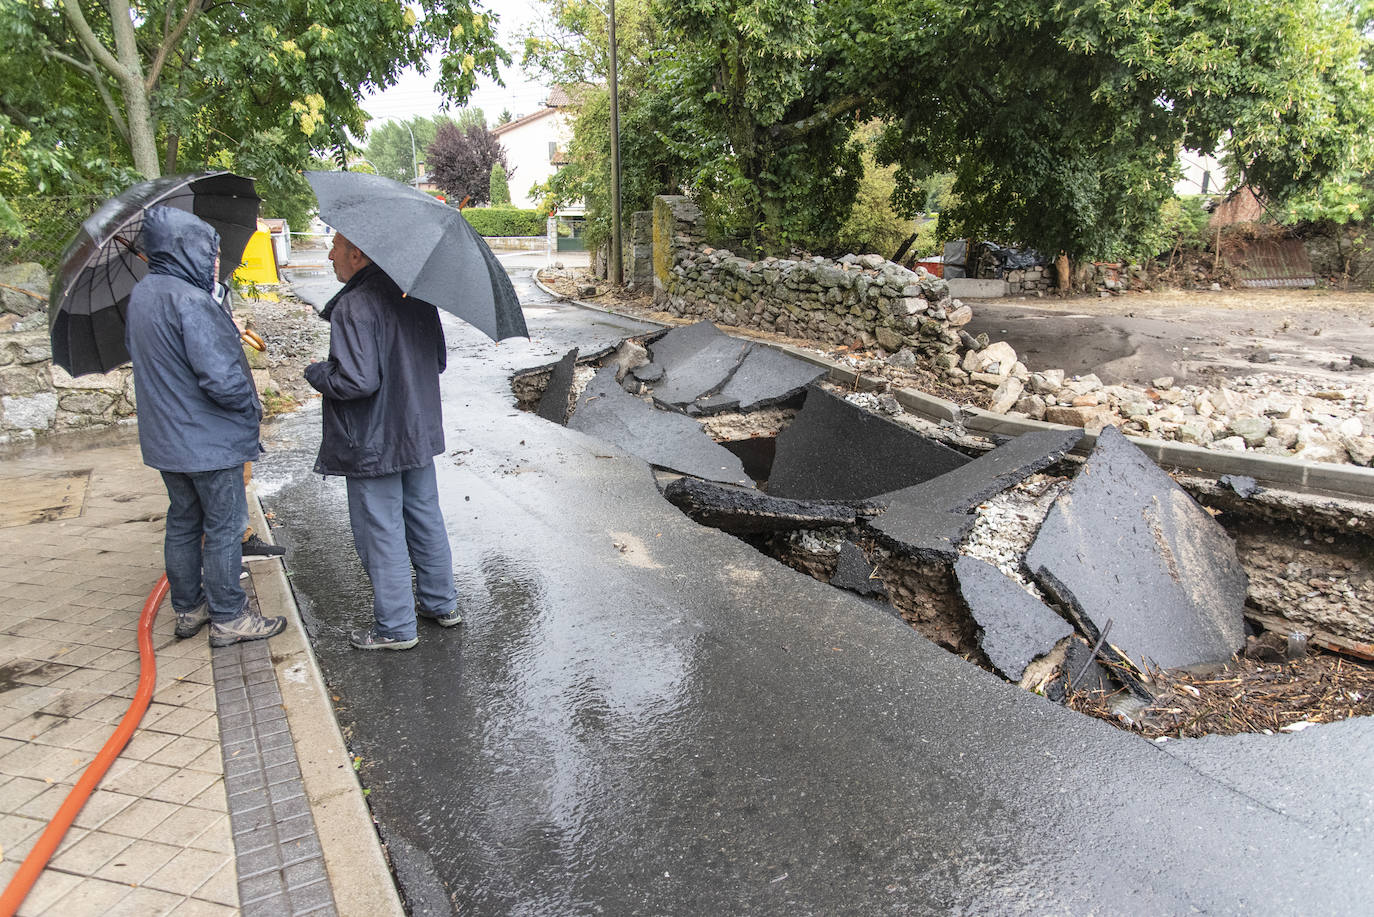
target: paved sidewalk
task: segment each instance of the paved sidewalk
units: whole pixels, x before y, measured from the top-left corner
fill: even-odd
[[[251,563],[250,593],[266,615],[289,614],[293,627],[275,639],[211,651],[205,632],[190,640],[175,639],[170,604],[164,600],[153,631],[158,674],[153,700],[129,744],[109,771],[20,909],[20,915],[250,915],[400,913],[398,903],[278,560]],[[123,717],[140,677],[136,629],[143,603],[159,577],[166,496],[158,473],[142,465],[132,430],[97,440],[68,437],[59,444],[4,450],[0,482],[0,887],[8,883],[72,787]]]

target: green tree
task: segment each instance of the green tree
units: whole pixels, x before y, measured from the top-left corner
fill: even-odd
[[[423,175],[426,152],[441,125],[456,123],[453,117],[442,114],[431,118],[417,116],[404,121],[388,120],[376,125],[370,125],[366,136],[365,155],[381,175],[406,184],[413,184],[416,177],[415,167],[417,163]],[[477,114],[480,118],[480,109],[476,109]]]
[[[1272,200],[1282,200],[1351,165],[1351,151],[1372,125],[1364,0],[1204,0],[1182,5],[1163,0],[1014,0],[972,5],[944,0],[828,0],[804,5],[780,0],[664,0],[654,6],[660,58],[648,87],[662,116],[654,126],[687,169],[685,179],[724,234],[739,235],[768,250],[823,244],[845,223],[863,168],[853,134],[858,121],[878,118],[886,127],[876,150],[878,163],[897,166],[894,202],[903,215],[926,209],[931,177],[951,173],[956,201],[941,213],[941,233],[992,237],[1079,256],[1123,255],[1138,249],[1173,186],[1178,149],[1228,150],[1230,171]]]
[[[506,170],[500,161],[492,163],[489,181],[489,201],[494,206],[511,204],[511,198]]]
[[[233,3],[204,3],[199,0],[108,0],[8,0],[0,6],[0,39],[8,49],[4,69],[35,68],[38,76],[7,82],[4,113],[40,147],[69,149],[73,158],[97,159],[97,166],[81,169],[109,185],[121,182],[130,168],[145,176],[218,164],[255,175],[269,187],[286,188],[314,150],[347,148],[349,134],[362,135],[365,116],[358,103],[365,92],[390,85],[406,65],[424,69],[428,51],[440,51],[438,87],[451,99],[465,99],[482,73],[498,78],[498,66],[509,59],[495,42],[494,19],[471,0],[452,3],[424,0],[416,7],[393,0],[243,0]],[[54,160],[35,186],[73,167]]]

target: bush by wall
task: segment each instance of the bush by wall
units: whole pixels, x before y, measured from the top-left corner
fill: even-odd
[[[546,224],[545,216],[538,211],[521,209],[510,206],[495,206],[491,207],[470,207],[463,210],[462,214],[480,235],[486,237],[519,236],[541,236],[545,234]]]

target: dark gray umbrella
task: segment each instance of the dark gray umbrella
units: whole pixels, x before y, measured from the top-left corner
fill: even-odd
[[[213,227],[220,236],[220,280],[227,279],[238,266],[247,243],[255,231],[260,202],[252,180],[225,171],[173,176],[137,183],[104,204],[86,219],[65,250],[53,281],[49,303],[50,335],[54,362],[73,375],[108,371],[130,361],[124,340],[126,310],[131,290],[148,272],[140,237],[144,213],[152,206],[168,206],[195,214]]]
[[[430,303],[461,318],[495,340],[528,335],[518,298],[505,270],[485,242],[457,210],[420,191],[381,176],[352,172],[307,172],[320,205],[320,218],[347,238],[392,278],[405,294]]]

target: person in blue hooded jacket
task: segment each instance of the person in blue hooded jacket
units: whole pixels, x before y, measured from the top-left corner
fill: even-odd
[[[169,497],[164,546],[165,564],[178,637],[191,637],[209,622],[212,647],[271,637],[287,626],[283,617],[264,618],[252,610],[239,579],[242,535],[248,520],[242,466],[260,454],[259,427],[262,411],[233,319],[213,296],[218,268],[219,236],[211,226],[189,212],[157,206],[145,214],[141,238],[149,271],[130,294],[126,318],[126,344],[133,362],[139,438],[144,463],[161,472]]]

